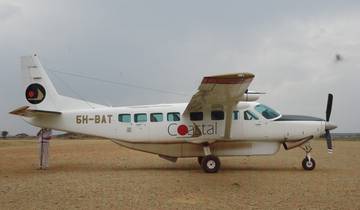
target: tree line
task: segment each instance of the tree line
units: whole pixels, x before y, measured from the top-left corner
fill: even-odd
[[[1,135],[3,139],[7,138],[7,137],[9,133],[8,131],[3,131],[2,130]]]

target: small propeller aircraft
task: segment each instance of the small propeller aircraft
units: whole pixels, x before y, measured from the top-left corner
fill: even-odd
[[[199,164],[204,171],[210,173],[218,172],[220,165],[219,157],[234,156],[271,155],[279,151],[281,144],[287,150],[299,147],[305,151],[305,157],[302,162],[304,170],[314,170],[316,161],[310,155],[311,149],[310,140],[325,135],[328,150],[331,154],[333,148],[330,131],[338,127],[329,121],[332,107],[333,95],[329,93],[326,111],[326,120],[315,117],[294,115],[283,115],[271,108],[256,101],[262,93],[247,90],[254,77],[252,73],[237,73],[204,77],[197,91],[192,97],[189,103],[163,104],[121,107],[110,107],[59,95],[36,55],[21,57],[21,64],[25,95],[28,104],[9,113],[21,116],[24,120],[34,126],[45,128],[91,135],[107,138],[120,145],[135,150],[156,154],[165,159],[174,162],[179,158],[197,158]]]

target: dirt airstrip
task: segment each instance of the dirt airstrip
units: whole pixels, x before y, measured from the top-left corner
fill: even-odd
[[[204,174],[194,158],[188,159],[179,159],[177,163],[172,163],[153,155],[130,150],[120,147],[109,141],[103,140],[55,140],[51,144],[50,168],[45,171],[37,170],[37,144],[35,140],[0,140],[0,209],[360,209],[360,141],[336,141],[334,154],[328,155],[325,148],[325,141],[314,141],[312,154],[318,164],[314,171],[304,171],[301,166],[301,161],[304,156],[304,152],[298,148],[287,152],[282,148],[279,153],[274,156],[222,158],[222,170],[216,174]]]

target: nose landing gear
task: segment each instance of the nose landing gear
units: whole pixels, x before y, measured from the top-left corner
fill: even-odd
[[[308,157],[305,157],[302,162],[302,166],[304,170],[313,170],[315,168],[316,164],[314,159],[310,159],[309,161]]]
[[[302,166],[304,170],[313,170],[315,168],[316,164],[315,160],[312,158],[311,157],[310,153],[312,149],[313,148],[309,145],[311,144],[306,144],[303,146],[300,147],[306,152],[306,155],[302,162]]]

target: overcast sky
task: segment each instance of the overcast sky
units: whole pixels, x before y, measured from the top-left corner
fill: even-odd
[[[256,76],[249,89],[268,92],[259,100],[285,114],[299,114],[324,117],[328,92],[334,93],[334,105],[331,119],[340,127],[334,132],[360,132],[359,120],[360,114],[359,76],[360,66],[360,1],[210,1],[158,1],[154,0],[134,1],[93,1],[55,0],[49,1],[31,0],[0,0],[0,59],[2,76],[0,78],[0,130],[8,130],[12,134],[23,132],[33,134],[36,130],[18,118],[7,113],[13,109],[25,104],[20,75],[20,56],[37,53],[58,90],[61,94],[75,97],[79,96],[93,102],[115,106],[158,103],[187,102],[195,92],[203,76],[233,72],[253,72]],[[106,80],[117,81],[176,92],[185,95],[169,94],[100,82],[53,72],[60,71],[95,77]],[[337,53],[344,59],[339,62],[334,61]]]

